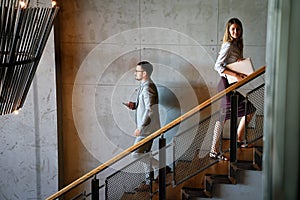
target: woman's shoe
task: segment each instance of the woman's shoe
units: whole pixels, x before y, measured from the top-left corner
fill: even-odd
[[[211,159],[216,159],[214,160],[219,159],[225,161],[226,161],[230,160],[226,157],[217,153],[211,152],[210,151],[209,156]]]
[[[214,159],[218,159],[218,156],[217,158],[218,154],[217,153],[211,152],[210,151],[209,156],[210,158]]]
[[[241,146],[245,144],[244,143],[240,141],[237,141],[237,146],[238,148],[243,147]]]
[[[254,146],[252,144],[244,143],[246,142],[237,141],[237,147],[240,148],[249,148]]]

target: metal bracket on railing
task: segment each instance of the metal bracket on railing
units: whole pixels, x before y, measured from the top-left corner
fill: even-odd
[[[166,198],[166,139],[162,136],[159,140],[159,199],[161,200],[165,200]]]
[[[91,180],[92,196],[92,200],[99,200],[99,179],[97,179],[96,174],[92,180]]]

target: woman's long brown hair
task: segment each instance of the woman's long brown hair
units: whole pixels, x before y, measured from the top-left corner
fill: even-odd
[[[232,38],[230,34],[229,29],[232,24],[238,24],[240,26],[241,30],[241,34],[239,38],[237,40],[237,44],[241,51],[242,49],[243,51],[243,28],[242,24],[240,20],[236,18],[232,18],[227,22],[225,32],[223,38],[223,44],[227,42],[228,42],[232,43],[234,39],[235,38]]]

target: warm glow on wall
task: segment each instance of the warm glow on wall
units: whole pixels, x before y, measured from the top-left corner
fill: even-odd
[[[52,7],[55,7],[57,5],[56,1],[52,1]]]

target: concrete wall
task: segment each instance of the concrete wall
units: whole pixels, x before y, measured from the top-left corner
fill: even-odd
[[[161,123],[163,125],[214,95],[219,76],[212,68],[221,44],[226,21],[232,17],[238,17],[243,22],[245,47],[244,52],[244,57],[252,57],[256,70],[265,64],[266,29],[267,15],[267,0],[179,0],[175,1],[171,0],[108,0],[66,1],[59,1],[61,9],[59,33],[60,31],[61,64],[62,124],[60,128],[62,144],[59,151],[63,152],[61,167],[63,171],[61,185],[64,186],[133,144],[134,139],[132,135],[134,128],[133,114],[122,105],[123,101],[134,100],[136,95],[135,88],[139,85],[134,79],[134,72],[135,64],[141,60],[148,60],[154,64],[153,80],[157,83],[160,96]]]
[[[53,34],[51,34],[42,57],[40,63],[23,108],[18,115],[12,114],[0,116],[0,199],[5,200],[20,199],[43,199],[57,191],[58,185],[58,163],[57,128],[56,96],[55,75],[54,52],[54,39]]]

